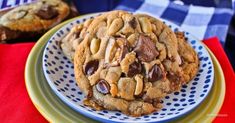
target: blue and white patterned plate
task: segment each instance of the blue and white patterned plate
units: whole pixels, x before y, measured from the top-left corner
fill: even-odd
[[[109,111],[105,110],[101,111],[96,111],[89,107],[84,106],[83,103],[84,96],[77,85],[74,76],[73,65],[64,55],[59,45],[61,40],[70,30],[74,25],[81,23],[90,18],[98,15],[96,14],[89,15],[83,16],[76,20],[66,25],[62,28],[57,31],[50,39],[45,47],[43,55],[43,68],[44,74],[50,86],[59,98],[69,106],[75,110],[89,117],[102,122],[134,122],[132,123],[141,122],[153,122],[168,121],[179,117],[191,111],[201,103],[206,97],[209,93],[211,89],[213,84],[214,74],[214,70],[213,66],[212,61],[206,49],[201,42],[187,32],[185,34],[189,44],[195,49],[199,57],[200,62],[200,66],[199,71],[194,79],[186,85],[182,87],[181,91],[170,94],[163,99],[163,107],[160,111],[147,115],[139,117],[131,117],[121,113],[117,111]],[[174,24],[168,21],[164,21],[172,30],[177,31],[182,31]]]

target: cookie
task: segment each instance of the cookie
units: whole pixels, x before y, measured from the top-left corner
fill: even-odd
[[[103,14],[91,20],[84,29],[84,33],[80,36],[79,43],[72,49],[75,50],[74,57],[74,66],[75,76],[78,86],[85,94],[87,98],[84,102],[85,105],[90,106],[98,110],[102,109],[113,110],[118,110],[128,115],[135,116],[139,116],[149,114],[162,108],[161,101],[167,94],[177,91],[186,83],[195,76],[198,65],[198,60],[195,51],[181,38],[162,22],[150,16],[142,14],[138,14],[134,15],[124,11],[112,11]],[[68,42],[73,42],[75,38],[73,29],[66,37],[70,37]],[[68,55],[72,59],[73,55]],[[68,43],[67,47],[72,45]],[[193,58],[189,58],[191,54]],[[195,71],[191,70],[195,67]],[[189,70],[188,66],[192,67]]]
[[[70,59],[73,62],[75,50],[79,43],[84,39],[86,31],[88,26],[92,21],[92,19],[91,19],[87,21],[83,24],[84,23],[76,25],[75,25],[67,35],[62,39],[61,44],[60,46],[62,50],[66,57]]]
[[[0,18],[0,25],[5,28],[1,28],[1,32],[0,34],[2,38],[0,39],[2,40],[6,40],[13,39],[16,37],[15,35],[20,35],[20,33],[28,32],[31,33],[36,32],[36,33],[45,31],[52,27],[56,25],[60,22],[67,17],[70,11],[68,5],[63,2],[59,0],[41,0],[37,2],[32,4],[26,5],[21,6],[9,11]],[[15,34],[12,38],[7,32],[11,31]]]
[[[188,83],[197,73],[199,68],[199,62],[198,57],[194,49],[187,43],[183,32],[177,32],[175,33],[177,38],[178,44],[178,50],[182,61],[181,66],[183,70],[183,77],[184,83]]]

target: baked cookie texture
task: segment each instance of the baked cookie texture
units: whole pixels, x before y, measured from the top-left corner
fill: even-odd
[[[70,10],[67,4],[63,2],[60,0],[41,0],[35,3],[18,7],[10,11],[3,15],[0,19],[0,35],[1,40],[6,40],[13,39],[22,34],[27,34],[27,32],[31,34],[35,33],[37,34],[46,30],[56,25],[63,20],[69,15]],[[12,33],[15,35],[11,36],[11,34]]]
[[[178,44],[178,50],[181,57],[182,63],[181,68],[182,66],[183,72],[183,76],[185,84],[186,83],[190,81],[197,73],[199,66],[199,62],[198,57],[194,49],[187,43],[183,32],[177,32],[175,33],[177,38]]]
[[[196,74],[198,70],[199,63],[197,54],[193,49],[186,41],[183,33],[179,32],[175,33],[166,25],[157,19],[147,15],[141,14],[136,14],[134,15],[124,11],[111,11],[87,21],[83,24],[75,26],[72,30],[62,41],[61,47],[65,54],[67,56],[74,61],[75,78],[80,89],[84,92],[87,97],[84,101],[85,105],[92,107],[98,110],[104,109],[113,110],[118,110],[128,115],[135,116],[139,116],[151,113],[162,108],[161,99],[165,97],[168,94],[180,90],[181,86],[189,82]]]
[[[76,48],[81,41],[83,41],[84,37],[85,37],[86,31],[89,25],[93,19],[90,19],[85,22],[74,26],[69,33],[69,34],[66,35],[65,38],[62,39],[61,44],[62,45],[60,45],[62,49],[64,54],[73,62],[74,56],[74,55]]]

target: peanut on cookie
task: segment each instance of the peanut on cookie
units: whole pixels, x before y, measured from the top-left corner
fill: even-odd
[[[190,81],[196,74],[199,62],[196,53],[191,46],[187,44],[181,33],[175,33],[163,23],[157,19],[147,15],[141,14],[134,15],[124,11],[112,11],[103,14],[87,22],[86,26],[75,26],[73,30],[66,37],[66,41],[62,41],[65,45],[69,45],[64,48],[65,54],[73,59],[74,63],[75,78],[79,87],[87,96],[86,105],[99,109],[118,110],[126,114],[133,116],[139,116],[151,113],[161,108],[161,99],[170,93],[179,90],[182,85]],[[75,47],[72,45],[74,41],[77,42]],[[71,50],[71,54],[65,52]],[[81,34],[82,31],[87,33]],[[74,36],[79,33],[78,37]]]

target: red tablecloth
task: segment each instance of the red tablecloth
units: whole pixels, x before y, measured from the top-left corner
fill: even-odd
[[[42,123],[47,122],[43,117],[36,109],[32,103],[27,93],[24,80],[24,70],[27,57],[31,49],[34,45],[34,43],[24,43],[20,44],[0,44],[0,103],[0,121],[3,123],[20,123],[18,122],[27,123]],[[226,56],[226,55],[217,38],[212,38],[204,41],[204,42],[212,51],[215,55],[219,61],[222,67],[223,71],[225,75],[226,83],[226,94],[224,103],[220,112],[216,119],[213,121],[216,123],[224,122],[228,123],[234,121],[235,115],[235,95],[234,91],[235,87],[235,77],[234,72]]]

